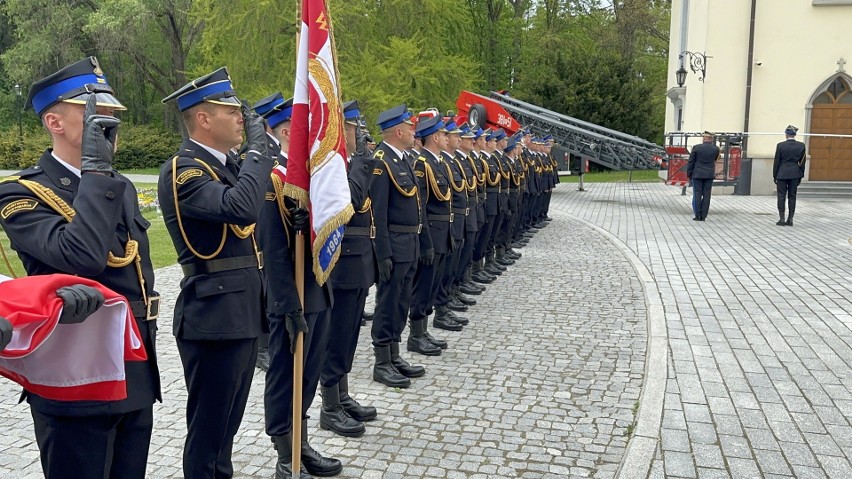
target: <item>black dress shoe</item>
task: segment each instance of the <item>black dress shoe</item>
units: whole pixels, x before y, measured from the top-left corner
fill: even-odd
[[[468,306],[467,306],[454,297],[453,297],[451,301],[447,303],[446,307],[454,311],[463,312],[468,310]]]
[[[789,226],[793,226],[793,221],[792,219],[788,219],[786,222],[786,225]]]
[[[486,275],[484,271],[478,271],[472,274],[473,281],[482,284],[489,284],[494,283],[495,279],[488,275]]]
[[[447,318],[450,320],[460,324],[460,325],[465,326],[469,324],[469,320],[463,317],[457,315],[452,311],[448,311],[447,314]]]
[[[701,220],[699,216],[698,218],[697,216],[693,218],[693,221],[699,221]]]
[[[437,316],[433,319],[433,327],[450,331],[461,331],[464,327],[459,323],[454,321],[446,316],[439,316],[435,315]]]
[[[426,339],[433,344],[441,349],[448,349],[448,342],[434,337],[426,330],[423,334]]]
[[[417,336],[416,337],[413,332],[409,336],[407,342],[407,350],[409,351],[428,356],[438,356],[442,354],[442,349],[433,343],[422,333]],[[404,375],[406,374],[399,371]]]
[[[459,287],[459,291],[464,294],[473,295],[480,295],[483,290],[475,287],[468,283],[462,283]]]
[[[477,304],[477,301],[474,299],[464,295],[460,288],[458,293],[453,296],[461,303],[467,306],[473,306]],[[478,290],[475,294],[480,294]]]
[[[340,395],[338,385],[336,384],[329,387],[321,386],[322,404],[320,419],[320,427],[325,430],[329,430],[339,435],[347,437],[360,437],[365,433],[366,429],[363,423],[351,417],[340,404]]]
[[[786,221],[782,219],[777,222],[776,223],[777,226],[786,226],[787,224],[787,222]]]

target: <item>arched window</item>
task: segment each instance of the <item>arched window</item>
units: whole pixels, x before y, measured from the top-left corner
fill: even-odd
[[[814,104],[848,104],[852,103],[852,94],[850,94],[850,87],[844,79],[838,77],[828,85],[828,87],[814,99]]]

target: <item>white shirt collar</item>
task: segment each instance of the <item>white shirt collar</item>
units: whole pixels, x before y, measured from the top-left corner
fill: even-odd
[[[396,148],[392,145],[388,143],[384,143],[401,159],[405,158],[404,157],[403,152]]]
[[[71,165],[58,157],[55,153],[51,151],[51,154],[54,159],[71,172],[79,178],[81,178],[81,170]]]
[[[201,143],[191,138],[189,139],[206,150],[216,158],[220,161],[223,166],[226,165],[227,156],[219,151]]]

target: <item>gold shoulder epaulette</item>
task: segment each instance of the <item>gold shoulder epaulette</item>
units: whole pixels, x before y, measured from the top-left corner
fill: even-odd
[[[0,178],[0,184],[10,182],[17,182],[20,178],[20,176],[7,176],[9,177]]]
[[[420,161],[426,162],[427,161],[426,157],[425,157],[421,155],[421,156],[418,157],[417,160]]]

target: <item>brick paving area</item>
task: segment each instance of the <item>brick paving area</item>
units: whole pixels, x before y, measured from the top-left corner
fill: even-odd
[[[774,197],[714,196],[707,222],[692,222],[690,196],[680,196],[680,189],[654,184],[593,184],[584,193],[562,188],[553,207],[604,229],[620,239],[652,272],[661,296],[669,338],[668,370],[662,423],[649,477],[852,477],[852,254],[852,204],[839,200],[800,200],[794,227],[777,227]],[[622,469],[622,477],[646,477],[647,465]]]
[[[427,367],[427,375],[405,391],[389,389],[371,380],[372,355],[367,330],[363,330],[350,384],[354,397],[379,408],[379,420],[368,424],[367,435],[358,439],[340,438],[315,427],[319,414],[315,403],[312,415],[312,445],[343,460],[345,467],[340,478],[506,478],[613,477],[624,454],[643,380],[645,361],[647,311],[642,286],[630,261],[600,232],[560,211],[551,212],[556,221],[540,232],[522,252],[524,257],[477,299],[481,302],[466,315],[472,322],[462,333],[432,331],[452,344],[442,357],[430,358],[409,354],[408,358]],[[147,476],[154,478],[179,477],[184,433],[184,382],[171,331],[171,318],[166,314],[160,320],[159,344],[165,403],[155,407],[155,427]],[[41,476],[27,405],[16,405],[17,388],[6,380],[0,383],[0,425],[6,433],[0,436],[0,478],[33,478]],[[264,378],[258,372],[234,452],[237,477],[267,478],[272,476],[275,454],[263,429],[262,395]],[[157,271],[157,287],[164,297],[163,313],[171,312],[180,276],[179,268],[171,267]],[[560,186],[557,201],[560,209],[568,209],[572,196],[569,184]]]

